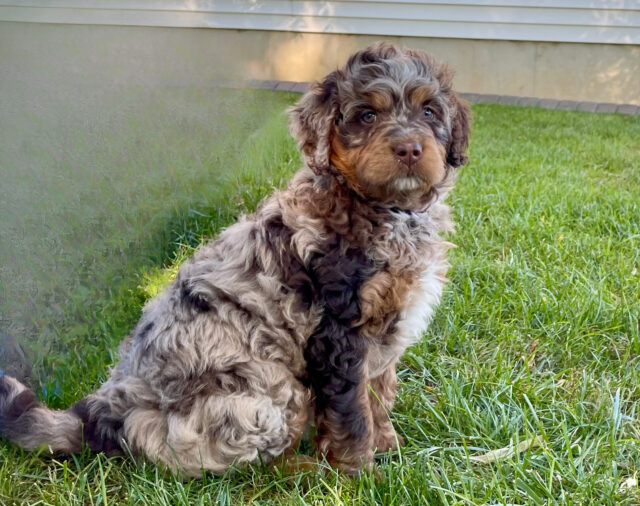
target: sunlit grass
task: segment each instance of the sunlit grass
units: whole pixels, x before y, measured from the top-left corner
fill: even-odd
[[[464,168],[451,200],[458,222],[448,288],[430,330],[419,344],[409,350],[399,367],[400,391],[392,419],[407,443],[400,453],[379,456],[379,476],[367,475],[352,479],[330,472],[284,476],[277,470],[258,465],[219,477],[209,475],[185,482],[162,474],[149,463],[85,453],[63,460],[24,454],[4,443],[0,448],[0,501],[57,504],[400,504],[638,504],[640,496],[632,482],[640,470],[640,414],[636,408],[640,395],[640,118],[488,105],[474,106],[475,122],[470,164]],[[49,378],[46,401],[64,407],[90,391],[104,378],[118,342],[133,325],[145,300],[162,290],[195,246],[250,210],[275,187],[282,186],[300,163],[280,110],[296,96],[275,93],[261,98],[261,110],[271,100],[272,112],[227,154],[221,172],[206,151],[198,154],[211,181],[202,191],[194,176],[194,198],[162,210],[158,235],[131,245],[124,253],[134,268],[123,270],[122,278],[105,289],[106,280],[98,278],[83,299],[73,298],[65,326],[75,332],[64,337],[64,346],[40,362],[39,378]],[[488,464],[470,458],[532,439],[537,441]],[[74,316],[85,306],[88,315],[78,323]],[[197,135],[197,125],[191,125],[184,135]]]

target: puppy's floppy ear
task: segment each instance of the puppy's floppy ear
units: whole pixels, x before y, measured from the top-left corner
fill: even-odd
[[[296,105],[289,109],[290,127],[291,133],[296,140],[308,166],[317,174],[324,172],[330,165],[330,148],[333,126],[339,114],[337,83],[341,72],[335,71],[325,77],[323,81],[314,83],[309,90]]]
[[[471,119],[471,113],[468,104],[454,93],[451,93],[450,102],[454,112],[452,120],[452,129],[449,143],[447,147],[447,162],[450,166],[457,167],[461,166],[467,163],[467,150],[469,142]]]

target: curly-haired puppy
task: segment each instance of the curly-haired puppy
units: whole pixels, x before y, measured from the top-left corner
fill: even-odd
[[[38,402],[34,394],[16,380],[6,376],[0,380],[0,432],[28,451],[47,445],[52,452],[78,452],[83,441],[93,450],[113,453],[128,448],[185,475],[198,475],[203,468],[220,474],[231,465],[271,458],[295,448],[308,422],[317,426],[316,450],[333,465],[351,473],[372,463],[374,450],[386,451],[398,441],[388,417],[396,391],[395,365],[402,354],[425,330],[446,282],[448,244],[440,235],[452,229],[450,212],[444,200],[454,180],[455,168],[465,163],[469,131],[469,111],[452,90],[451,73],[425,53],[381,43],[353,54],[344,67],[314,85],[290,111],[291,129],[307,162],[284,191],[276,192],[254,215],[244,218],[198,249],[166,291],[145,305],[140,322],[121,346],[119,361],[102,387],[65,411],[52,411]]]

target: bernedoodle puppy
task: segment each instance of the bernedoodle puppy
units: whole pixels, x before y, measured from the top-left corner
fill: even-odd
[[[125,448],[190,477],[207,470],[220,474],[233,465],[292,454],[308,424],[316,425],[316,451],[333,465],[349,473],[372,465],[374,452],[395,448],[399,441],[388,417],[396,392],[395,365],[405,349],[421,337],[439,301],[447,273],[447,243],[440,235],[453,229],[450,212],[444,200],[455,180],[455,169],[466,162],[470,117],[468,108],[452,90],[452,73],[425,53],[381,43],[355,53],[344,66],[315,84],[290,111],[291,130],[304,156],[305,164],[285,189],[268,198],[255,214],[244,218],[204,245],[180,268],[176,281],[144,307],[140,322],[120,347],[120,358],[102,387],[65,411],[49,410],[19,381],[7,376],[0,379],[0,433],[28,451],[44,447],[60,454],[80,451],[83,442],[96,452],[117,453]]]

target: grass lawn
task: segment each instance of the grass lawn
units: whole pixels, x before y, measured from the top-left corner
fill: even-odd
[[[450,280],[442,303],[425,338],[407,352],[399,368],[400,389],[392,419],[407,443],[400,453],[379,456],[379,476],[366,475],[353,479],[330,472],[282,476],[277,470],[258,465],[219,477],[208,475],[186,482],[159,474],[152,464],[85,453],[67,458],[28,454],[0,442],[0,504],[332,504],[639,504],[640,493],[634,479],[640,478],[640,274],[640,118],[492,105],[476,105],[471,157],[451,198],[457,222]],[[135,94],[127,99],[136,121],[110,116],[94,134],[81,125],[51,133],[54,141],[36,146],[2,145],[4,187],[12,189],[0,233],[13,239],[3,245],[0,278],[9,296],[0,299],[4,323],[14,333],[28,335],[38,395],[51,406],[65,407],[96,387],[105,377],[117,345],[136,321],[143,303],[166,284],[195,246],[255,206],[274,187],[282,186],[299,165],[299,157],[287,133],[282,109],[297,95],[262,92],[222,92],[213,111],[208,93],[183,91],[141,99]],[[36,175],[27,186],[7,169],[27,161]],[[35,123],[44,131],[54,116],[25,122],[20,133],[33,143]],[[46,197],[58,180],[66,180],[67,198]],[[230,105],[239,101],[247,106],[239,116]],[[102,135],[113,123],[119,126],[110,137]]]

